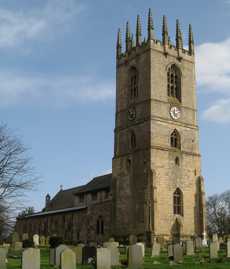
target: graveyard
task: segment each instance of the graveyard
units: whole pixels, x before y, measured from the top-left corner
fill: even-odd
[[[42,246],[38,244],[34,247],[23,248],[21,242],[15,242],[11,244],[3,244],[0,248],[0,269],[50,269],[54,268],[67,269],[88,269],[92,268],[103,269],[111,269],[130,268],[139,269],[144,268],[148,269],[153,268],[159,269],[178,268],[188,269],[192,268],[199,269],[203,268],[212,269],[224,269],[230,268],[230,240],[224,241],[220,240],[214,235],[208,246],[204,247],[199,240],[189,240],[182,242],[173,244],[169,242],[163,246],[154,241],[152,248],[145,247],[145,244],[140,242],[136,243],[130,242],[130,245],[122,245],[112,240],[103,243],[103,247],[91,242],[89,245],[79,244],[77,246],[61,244],[52,249],[50,246]]]

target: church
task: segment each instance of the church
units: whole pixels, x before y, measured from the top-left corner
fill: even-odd
[[[114,155],[112,161],[112,173],[94,178],[85,185],[65,190],[60,190],[53,198],[46,196],[44,209],[40,212],[17,218],[16,230],[22,238],[26,232],[31,238],[33,234],[48,237],[54,235],[62,237],[66,242],[102,242],[112,237],[121,242],[127,241],[130,235],[136,235],[138,240],[150,243],[155,239],[160,242],[167,240],[179,240],[197,236],[205,238],[206,233],[204,180],[201,173],[201,157],[199,147],[199,130],[197,118],[197,110],[194,39],[191,24],[188,30],[188,45],[184,46],[180,25],[178,19],[176,23],[175,45],[170,40],[166,16],[163,17],[162,36],[161,41],[156,38],[151,10],[149,10],[147,22],[147,38],[142,37],[141,18],[137,16],[135,40],[131,32],[129,22],[126,26],[125,45],[124,49],[120,30],[118,30],[116,52],[116,102],[114,140]]]

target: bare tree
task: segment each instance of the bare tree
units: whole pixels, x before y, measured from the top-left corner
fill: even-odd
[[[18,209],[25,194],[25,191],[32,189],[35,179],[32,166],[30,168],[30,160],[27,156],[27,150],[20,141],[19,139],[13,136],[5,125],[1,125],[0,128],[0,237],[2,237],[6,231],[13,225],[13,212]]]
[[[208,231],[210,234],[217,233],[221,236],[228,235],[230,232],[230,190],[219,195],[215,195],[208,197],[207,204],[207,217],[208,223],[207,221],[208,227]]]

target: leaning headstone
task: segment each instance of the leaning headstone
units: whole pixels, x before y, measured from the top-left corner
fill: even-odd
[[[94,263],[96,260],[96,248],[94,247],[86,246],[84,247],[83,248],[82,262],[83,264],[87,264]]]
[[[99,269],[111,269],[111,252],[109,248],[99,248],[97,249],[96,268]]]
[[[37,234],[33,235],[33,242],[35,247],[38,247],[39,245],[39,236],[40,235]]]
[[[59,245],[55,250],[55,266],[58,267],[60,266],[61,260],[61,254],[64,250],[69,249],[67,246],[62,244],[63,245]]]
[[[145,255],[145,244],[141,242],[139,242],[135,244],[141,246],[142,250],[143,258]]]
[[[129,237],[129,244],[132,245],[133,245],[137,243],[137,239],[136,235],[132,235],[132,233]]]
[[[6,264],[7,252],[8,252],[7,248],[3,247],[0,247],[0,268],[2,269],[6,269]]]
[[[143,263],[143,251],[141,246],[136,244],[134,245],[129,246],[128,251],[128,267],[134,269],[138,269],[142,267]]]
[[[75,246],[71,248],[74,252],[76,257],[76,264],[82,264],[83,247],[79,246]]]
[[[218,258],[218,248],[216,242],[210,242],[209,251],[210,255],[210,259],[213,259]]]
[[[186,255],[191,256],[195,255],[194,254],[194,244],[192,240],[187,240],[186,243]]]
[[[22,269],[40,269],[40,249],[30,248],[29,248],[24,251],[23,250],[22,259]]]
[[[196,237],[198,238],[195,238],[195,248],[196,250],[200,250],[202,247],[202,239],[200,237]]]
[[[76,260],[75,253],[70,249],[66,249],[62,251],[61,256],[61,269],[76,269]]]
[[[174,262],[179,263],[181,263],[183,260],[183,248],[180,244],[176,244],[174,245],[173,246],[173,258]]]
[[[227,258],[230,258],[230,239],[228,239],[227,244]]]
[[[155,242],[154,241],[152,248],[152,257],[155,257],[160,255],[160,253],[161,245],[159,243]]]

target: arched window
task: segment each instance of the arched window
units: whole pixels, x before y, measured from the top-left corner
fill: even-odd
[[[134,98],[138,96],[138,73],[136,68],[132,67],[130,70],[130,94],[131,98]]]
[[[134,132],[132,131],[130,135],[130,141],[131,149],[135,149],[136,147],[136,136]]]
[[[170,142],[171,146],[172,147],[180,149],[181,147],[181,140],[179,132],[175,129],[172,133],[170,138]]]
[[[183,216],[183,195],[182,191],[178,188],[177,188],[173,195],[173,202],[174,214]]]
[[[102,217],[100,215],[97,220],[96,226],[97,234],[99,235],[103,235],[104,233],[104,222]]]
[[[169,97],[173,97],[177,99],[177,100],[181,102],[181,73],[179,68],[174,64],[168,68],[167,76],[168,86],[168,95]]]

